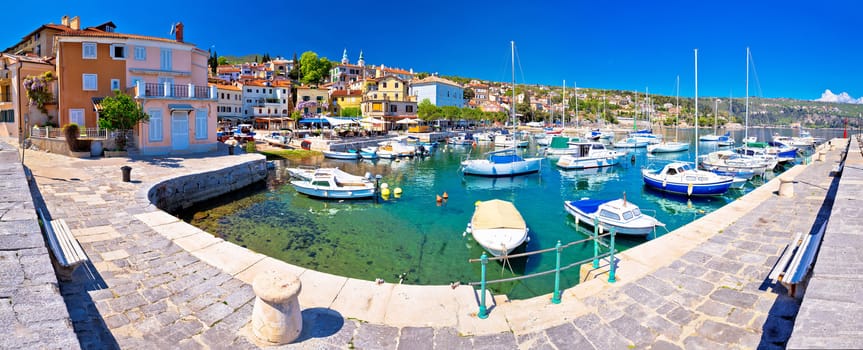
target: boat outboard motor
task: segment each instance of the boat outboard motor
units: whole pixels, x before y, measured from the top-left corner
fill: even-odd
[[[426,150],[424,146],[425,145],[419,145],[417,148],[417,153],[421,155],[426,155]]]

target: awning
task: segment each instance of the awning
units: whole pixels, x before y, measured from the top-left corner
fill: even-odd
[[[414,119],[404,119],[397,121],[396,124],[418,124],[418,122]]]
[[[102,109],[101,103],[104,99],[106,97],[92,97],[91,99],[94,107],[94,111],[101,111]]]
[[[194,107],[193,107],[189,104],[168,104],[168,107],[170,111],[194,111]]]
[[[302,119],[298,122],[301,124],[318,124],[325,123],[329,124],[329,121],[325,119],[321,118],[304,118],[306,119]]]
[[[352,119],[346,119],[330,117],[324,117],[325,120],[330,124],[334,126],[347,125],[354,124],[358,124],[360,123]]]
[[[373,124],[384,124],[385,122],[385,121],[378,119],[370,117],[366,117],[361,120],[362,123]]]

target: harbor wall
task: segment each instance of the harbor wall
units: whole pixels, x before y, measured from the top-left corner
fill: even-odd
[[[264,156],[256,154],[243,155],[251,159],[241,163],[217,170],[191,174],[169,179],[155,184],[147,192],[147,196],[150,202],[157,207],[167,212],[173,212],[179,209],[187,208],[195,204],[248,186],[254,183],[265,180],[267,176],[266,160]]]

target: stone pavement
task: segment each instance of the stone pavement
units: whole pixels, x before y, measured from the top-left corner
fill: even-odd
[[[861,252],[863,248],[863,203],[860,202],[863,197],[863,150],[857,137],[852,137],[845,164],[838,185],[836,200],[824,236],[811,277],[806,288],[806,292],[788,346],[790,348],[863,348],[863,306],[858,299],[863,292],[863,256]]]
[[[407,322],[368,322],[367,318],[343,315],[332,298],[317,305],[302,302],[302,296],[347,286],[304,285],[301,295],[304,329],[299,340],[285,348],[440,348],[607,349],[630,348],[782,348],[787,340],[800,302],[765,280],[780,251],[798,231],[809,232],[833,201],[828,191],[834,178],[827,175],[832,164],[828,161],[789,170],[796,178],[794,199],[775,196],[776,182],[768,183],[745,197],[677,231],[620,254],[619,282],[610,285],[597,278],[565,291],[562,305],[549,304],[547,296],[513,302],[499,297],[489,319],[480,321],[463,311],[465,305],[433,307],[418,300],[396,306]],[[247,338],[253,294],[249,285],[221,266],[213,266],[188,251],[189,244],[214,244],[194,239],[181,245],[153,228],[168,222],[151,222],[158,212],[139,192],[158,181],[188,173],[218,169],[256,156],[250,155],[227,157],[80,160],[29,151],[27,165],[33,169],[40,194],[54,218],[65,218],[92,261],[87,269],[79,269],[73,283],[60,284],[79,340],[83,348],[253,348]],[[132,183],[119,182],[121,164],[133,166]],[[432,287],[399,286],[399,295],[437,290]],[[374,299],[356,298],[354,304],[376,303]],[[436,319],[458,318],[457,322],[423,322]],[[831,152],[828,158],[836,160],[839,152]],[[464,327],[480,324],[480,331]]]
[[[18,149],[0,141],[0,335],[0,349],[18,349],[48,347],[67,349],[78,349],[79,345],[72,327],[63,299],[58,289],[58,284],[43,237],[18,154]]]

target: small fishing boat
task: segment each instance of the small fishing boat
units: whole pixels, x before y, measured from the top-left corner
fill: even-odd
[[[290,143],[291,139],[291,132],[287,131],[288,132],[272,132],[268,135],[262,136],[262,140],[268,144],[273,146],[284,147],[288,147]]]
[[[626,154],[605,148],[604,144],[597,142],[570,142],[571,153],[561,156],[556,164],[558,168],[567,169],[581,169],[613,166],[619,164],[620,158]]]
[[[596,141],[603,139],[609,140],[613,138],[614,136],[614,132],[612,131],[602,131],[599,129],[592,129],[594,130],[587,131],[584,136],[589,139]]]
[[[605,231],[615,228],[617,234],[632,235],[647,235],[654,231],[657,226],[663,227],[666,225],[651,216],[643,214],[638,206],[626,200],[625,195],[622,199],[593,199],[585,198],[575,201],[564,201],[564,209],[575,218],[577,222],[583,223],[593,228],[595,218],[597,219]]]
[[[405,140],[397,141],[399,140],[392,140],[388,141],[384,141],[379,143],[378,154],[381,158],[412,157],[416,154],[416,146],[408,145]]]
[[[652,153],[670,153],[688,151],[689,149],[689,143],[670,141],[656,144],[651,144],[647,146],[647,152]]]
[[[511,202],[495,199],[478,203],[468,226],[468,230],[472,235],[473,239],[494,256],[506,255],[525,242],[528,236],[528,228],[520,213]]]
[[[640,130],[630,133],[628,137],[633,138],[640,142],[645,142],[648,144],[656,144],[662,142],[662,135],[657,135],[652,133],[652,130],[644,129],[645,130]]]
[[[470,133],[460,133],[455,136],[448,138],[446,142],[451,145],[473,145],[475,142],[473,135]]]
[[[516,138],[514,134],[503,134],[499,135],[496,135],[493,142],[496,147],[507,147],[505,148],[517,147],[521,148],[528,147],[529,141]]]
[[[485,153],[487,158],[481,159],[467,159],[462,162],[461,172],[467,175],[492,176],[514,176],[537,172],[539,172],[542,158],[529,158],[525,159],[518,155],[514,147]]]
[[[320,168],[313,171],[310,176],[308,171],[299,172],[296,180],[290,182],[298,192],[313,197],[328,199],[349,199],[366,198],[374,196],[375,192],[375,185],[371,178],[370,173],[365,177],[358,176],[347,173],[337,168]]]
[[[744,156],[728,150],[722,150],[711,152],[700,160],[700,167],[705,170],[711,171],[720,175],[728,175],[748,179],[756,175],[763,176],[769,165],[760,160],[746,156]]]
[[[730,176],[723,176],[707,171],[694,169],[690,164],[681,162],[675,162],[666,165],[658,171],[650,169],[643,169],[642,174],[643,180],[646,186],[658,190],[690,196],[700,196],[721,195],[725,193],[732,184],[734,178]]]
[[[364,147],[360,149],[359,153],[361,158],[366,159],[377,159],[378,157],[378,153],[377,155],[378,148],[376,147]]]
[[[360,154],[355,150],[348,150],[347,152],[331,151],[322,151],[325,158],[337,159],[346,160],[355,160],[360,158]]]
[[[613,143],[614,148],[643,148],[648,146],[649,142],[632,137],[628,137],[620,141]]]
[[[727,132],[723,135],[719,136],[717,140],[716,139],[717,146],[722,147],[729,147],[734,146],[735,142],[734,138],[732,137],[730,132]]]

